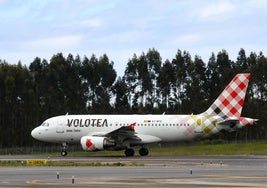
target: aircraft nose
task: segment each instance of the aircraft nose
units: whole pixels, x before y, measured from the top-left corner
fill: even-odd
[[[38,139],[38,135],[41,133],[38,131],[38,128],[36,128],[32,130],[31,135],[33,138]]]

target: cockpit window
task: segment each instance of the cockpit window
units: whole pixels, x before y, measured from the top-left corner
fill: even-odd
[[[40,125],[44,127],[49,127],[49,123],[48,122],[44,122]]]

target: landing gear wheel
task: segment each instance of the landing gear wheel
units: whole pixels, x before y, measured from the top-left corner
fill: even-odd
[[[66,156],[67,155],[67,151],[63,151],[65,150],[61,151],[61,156]]]
[[[142,147],[139,151],[140,156],[147,156],[149,152],[150,151],[146,148]]]
[[[124,153],[125,153],[126,157],[134,156],[135,151],[133,151],[135,150],[131,148],[127,148]]]
[[[62,146],[61,156],[66,156],[68,154],[66,150],[67,150],[67,144],[68,143],[64,142],[63,141]]]

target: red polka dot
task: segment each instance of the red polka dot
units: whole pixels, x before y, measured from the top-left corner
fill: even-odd
[[[232,108],[230,111],[233,115],[237,112],[237,109],[236,108]]]
[[[238,104],[241,106],[243,106],[244,102],[244,100],[242,99],[238,101]]]
[[[223,102],[223,105],[226,106],[230,103],[229,102],[226,98]]]
[[[244,83],[240,83],[239,86],[239,87],[242,91],[246,86]]]
[[[231,95],[234,99],[237,95],[237,94],[234,90],[231,94]]]

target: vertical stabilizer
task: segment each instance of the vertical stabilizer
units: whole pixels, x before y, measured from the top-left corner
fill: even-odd
[[[241,115],[242,110],[245,98],[246,92],[250,78],[250,73],[240,73],[242,74],[237,74],[227,86],[215,101],[209,108],[208,110],[203,113],[203,114],[208,115],[216,115],[220,116],[224,118],[231,117],[240,117]]]

